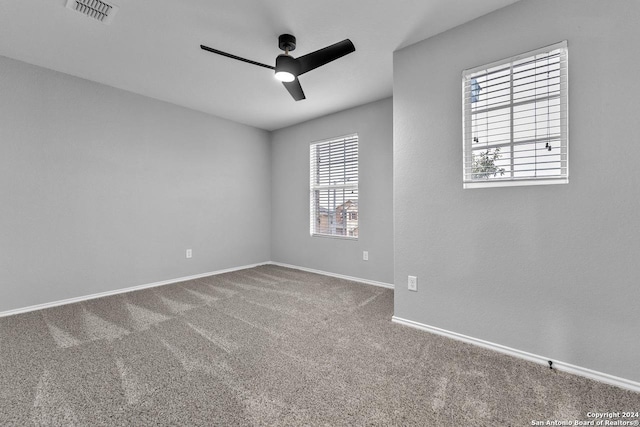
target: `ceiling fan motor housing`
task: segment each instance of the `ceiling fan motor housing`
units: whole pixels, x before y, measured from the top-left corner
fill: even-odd
[[[289,52],[295,50],[296,46],[296,39],[293,35],[287,34],[283,34],[279,36],[278,40],[278,44],[280,49],[286,52]]]
[[[300,73],[301,69],[300,63],[294,58],[288,55],[284,54],[280,54],[276,59],[275,72],[287,72],[297,77]]]

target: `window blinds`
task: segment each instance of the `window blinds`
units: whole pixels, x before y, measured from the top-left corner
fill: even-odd
[[[311,214],[310,231],[312,235],[326,235],[352,237],[358,237],[358,136],[355,134],[326,141],[311,143],[310,148],[310,210]]]
[[[464,159],[463,180],[465,188],[493,185],[512,185],[554,183],[568,183],[568,58],[566,41],[544,48],[463,72],[463,113]]]

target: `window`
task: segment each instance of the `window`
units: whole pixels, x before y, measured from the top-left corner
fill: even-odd
[[[497,186],[568,183],[568,120],[567,41],[463,72],[463,188]]]
[[[358,136],[355,134],[330,140],[312,143],[310,147],[310,205],[311,209],[310,232],[312,236],[335,236],[349,238],[358,238]]]

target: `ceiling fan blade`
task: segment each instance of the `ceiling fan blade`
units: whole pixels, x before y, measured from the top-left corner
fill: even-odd
[[[265,64],[254,61],[244,58],[231,54],[212,48],[200,44],[201,49],[224,56],[230,58],[238,60],[255,65],[274,70],[276,67]]]
[[[297,75],[300,75],[326,64],[339,58],[355,51],[355,47],[349,39],[345,39],[345,40],[297,58],[297,60],[301,66],[301,72]]]
[[[289,82],[283,82],[283,84],[288,91],[294,99],[295,101],[299,101],[305,99],[306,99],[299,80],[296,77],[293,81]]]

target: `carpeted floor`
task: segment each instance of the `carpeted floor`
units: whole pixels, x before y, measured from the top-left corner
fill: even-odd
[[[532,426],[532,420],[587,420],[587,411],[640,411],[640,395],[466,344],[392,323],[393,291],[276,266],[259,267],[0,319],[0,425],[138,425],[408,425],[431,426]]]

